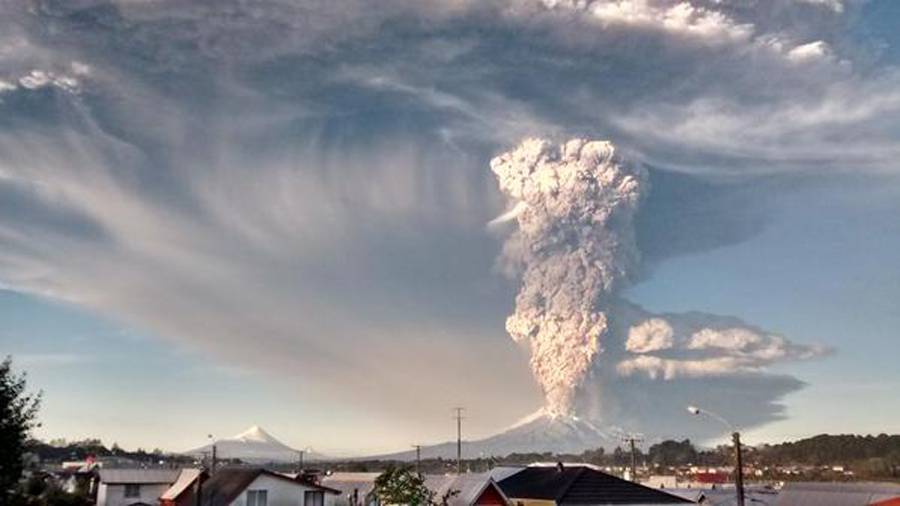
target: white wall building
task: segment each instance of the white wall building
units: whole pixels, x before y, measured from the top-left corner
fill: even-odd
[[[335,506],[336,500],[340,495],[339,491],[320,485],[297,481],[280,474],[260,469],[224,469],[219,471],[203,485],[203,506]]]
[[[99,471],[100,481],[97,492],[97,506],[157,506],[161,495],[176,481],[180,473],[178,469],[103,469]]]

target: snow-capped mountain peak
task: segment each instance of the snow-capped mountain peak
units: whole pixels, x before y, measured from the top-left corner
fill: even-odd
[[[615,427],[607,427],[598,421],[570,414],[553,412],[541,409],[523,418],[502,432],[482,439],[464,442],[463,453],[467,456],[505,456],[515,452],[523,453],[530,452],[580,453],[586,450],[600,447],[611,448],[618,440],[616,436],[622,431]],[[456,455],[456,442],[448,442],[422,448],[422,452],[430,457],[440,457],[451,458]],[[405,460],[415,458],[415,452],[406,451],[378,458],[395,458]]]
[[[269,434],[261,427],[258,425],[254,425],[246,430],[228,439],[246,442],[254,442],[269,443],[282,444]]]
[[[253,463],[282,462],[296,462],[299,456],[299,452],[279,441],[268,433],[260,426],[254,425],[241,433],[229,438],[215,440],[214,444],[216,448],[217,457],[221,459],[238,459]],[[199,457],[206,457],[212,454],[212,443],[185,453]],[[309,451],[305,453],[305,460],[317,460],[325,457],[314,452]]]

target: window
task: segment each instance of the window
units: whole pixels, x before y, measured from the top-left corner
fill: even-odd
[[[247,492],[247,506],[267,506],[267,491],[263,490],[251,490]]]
[[[131,498],[140,497],[140,484],[125,484],[124,497]]]
[[[306,491],[304,494],[304,506],[324,506],[324,492],[320,491]]]

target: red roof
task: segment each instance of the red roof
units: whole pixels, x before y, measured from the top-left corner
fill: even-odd
[[[889,499],[871,503],[868,504],[871,506],[900,506],[900,496],[892,498]]]
[[[694,479],[701,483],[724,483],[728,481],[728,474],[724,473],[712,472],[700,472],[695,474],[694,475]]]

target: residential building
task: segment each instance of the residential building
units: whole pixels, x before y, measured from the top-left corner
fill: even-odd
[[[160,496],[178,479],[181,470],[175,469],[100,469],[99,474],[99,485],[97,491],[97,506],[158,506]]]
[[[281,474],[257,468],[220,469],[202,485],[201,502],[202,506],[334,506],[341,492],[326,486],[304,481],[292,479]]]

